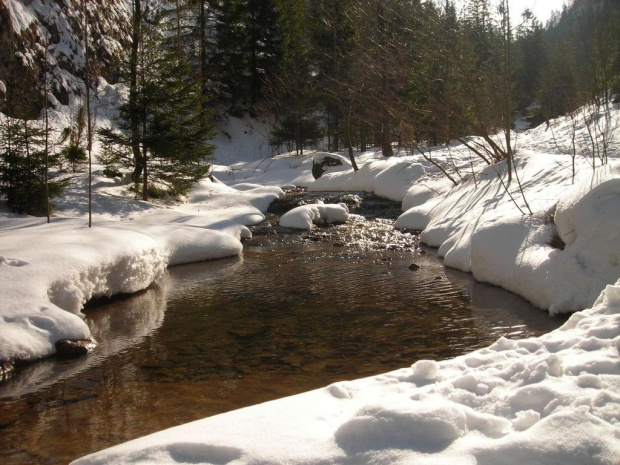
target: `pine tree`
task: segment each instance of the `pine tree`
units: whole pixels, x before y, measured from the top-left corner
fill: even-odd
[[[247,112],[254,114],[254,108],[260,101],[263,94],[263,86],[267,77],[276,70],[282,56],[282,43],[281,32],[278,28],[278,0],[212,0],[209,6],[213,16],[214,30],[214,38],[209,44],[209,55],[208,64],[212,81],[211,87],[217,102],[225,107],[231,115],[240,116]]]
[[[163,192],[173,195],[186,194],[193,184],[206,176],[210,168],[208,162],[212,149],[208,142],[211,137],[212,126],[206,123],[210,116],[204,111],[208,107],[202,99],[201,80],[197,79],[190,60],[180,49],[174,35],[166,33],[176,21],[173,10],[152,5],[148,10],[141,10],[140,0],[134,0],[135,14],[132,51],[127,61],[126,66],[130,86],[129,99],[119,107],[119,120],[120,134],[113,131],[99,131],[108,146],[131,147],[133,155],[129,160],[133,168],[133,178],[138,192],[145,201],[149,196]],[[120,162],[127,162],[126,151],[115,149]]]
[[[69,184],[70,180],[46,179],[46,158],[44,134],[38,121],[1,116],[0,121],[0,192],[0,197],[5,199],[10,209],[14,212],[39,216],[47,215],[50,208],[48,200],[61,195],[65,187]]]

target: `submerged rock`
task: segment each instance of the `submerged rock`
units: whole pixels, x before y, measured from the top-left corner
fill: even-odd
[[[86,355],[91,352],[96,348],[97,342],[92,338],[85,340],[63,340],[57,341],[55,345],[56,349],[56,354],[58,358],[68,359],[80,357]]]

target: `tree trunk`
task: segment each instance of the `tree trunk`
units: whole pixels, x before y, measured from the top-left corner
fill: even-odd
[[[334,152],[337,152],[339,147],[339,128],[340,124],[339,111],[338,107],[336,107],[334,112],[335,120],[333,124],[334,129],[333,142]]]
[[[393,150],[391,142],[391,128],[389,122],[389,116],[384,116],[384,121],[382,126],[381,135],[381,143],[382,153],[384,157],[389,157],[393,156]]]
[[[129,93],[131,145],[134,159],[134,169],[132,173],[132,180],[137,184],[141,175],[144,170],[144,163],[140,148],[140,114],[138,106],[138,56],[140,44],[142,15],[141,8],[141,0],[133,0],[134,12],[133,10],[132,39],[130,61],[130,86]]]
[[[391,144],[391,130],[389,109],[385,108],[382,115],[380,139],[383,157],[389,157],[393,155],[393,150]],[[379,38],[379,46],[383,49],[386,42],[386,30],[385,11],[381,2],[377,2],[377,27]],[[389,81],[387,68],[387,64],[384,58],[384,51],[381,51],[379,61],[379,70],[383,94],[383,98],[387,99],[389,94]],[[388,105],[388,101],[384,101],[383,104]]]
[[[504,68],[505,103],[504,101],[505,109],[505,132],[506,148],[508,175],[508,183],[512,182],[513,166],[513,153],[511,145],[511,128],[512,124],[511,105],[512,96],[511,93],[511,67],[510,40],[511,36],[510,23],[510,18],[508,0],[503,0],[504,10],[505,35],[504,42],[504,57],[505,61]]]
[[[366,130],[363,124],[360,128],[360,150],[361,152],[365,152],[367,148],[367,137]]]
[[[87,144],[89,168],[88,201],[88,224],[89,228],[92,227],[92,119],[90,103],[90,55],[88,49],[88,27],[87,6],[87,1],[83,0],[84,42],[85,66],[85,75],[84,79],[85,85],[87,121]]]
[[[45,104],[45,193],[46,209],[47,223],[51,223],[50,212],[49,187],[49,99],[48,76],[48,50],[49,44],[46,35],[44,46],[45,46],[44,61],[44,82]]]
[[[207,20],[206,16],[205,5],[206,0],[200,0],[199,7],[200,7],[199,16],[199,38],[200,68],[200,76],[199,80],[201,97],[200,101],[201,115],[201,123],[203,130],[206,126],[206,122],[205,118],[207,94],[206,84],[207,82],[207,65],[206,42],[206,24]]]

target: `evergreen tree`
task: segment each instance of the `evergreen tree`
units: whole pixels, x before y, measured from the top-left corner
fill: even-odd
[[[278,0],[278,27],[282,35],[282,56],[279,69],[271,73],[266,82],[264,95],[260,108],[264,113],[275,115],[278,122],[271,139],[274,143],[280,140],[292,140],[297,154],[303,154],[304,147],[321,136],[321,130],[317,120],[318,101],[316,91],[316,73],[312,72],[309,35],[306,20],[306,0]]]
[[[359,55],[357,31],[350,16],[351,11],[354,5],[350,0],[335,0],[331,1],[317,0],[311,0],[308,5],[311,40],[311,57],[317,71],[318,95],[326,123],[329,151],[337,151],[340,145],[342,134],[347,146],[351,148],[351,119],[352,107],[355,100],[355,75],[358,71],[356,60]]]
[[[47,215],[49,206],[46,188],[51,199],[62,194],[65,187],[69,184],[70,180],[49,179],[46,186],[46,155],[45,150],[44,131],[39,127],[40,123],[36,121],[2,116],[0,120],[0,197],[5,199],[10,209],[14,212],[39,216]]]
[[[211,86],[217,102],[233,115],[240,116],[247,112],[253,113],[255,105],[259,103],[263,94],[263,87],[266,77],[276,71],[282,57],[282,40],[278,22],[279,15],[278,0],[211,0],[210,6],[214,24],[214,39],[208,43],[209,47],[208,65],[213,82]]]
[[[85,164],[88,159],[86,151],[84,147],[84,133],[86,125],[86,117],[84,107],[80,106],[72,119],[71,124],[62,131],[59,143],[68,143],[61,151],[60,154],[63,160],[69,164],[73,173],[80,167]]]
[[[211,136],[212,126],[205,123],[210,116],[206,113],[200,81],[192,69],[190,61],[180,49],[174,35],[166,34],[177,20],[173,10],[166,8],[164,4],[151,3],[142,11],[139,0],[135,0],[134,41],[127,65],[127,71],[130,83],[129,99],[119,107],[119,124],[122,134],[111,131],[99,131],[108,145],[131,147],[133,156],[130,160],[133,169],[133,179],[143,199],[148,200],[149,196],[163,191],[172,195],[185,194],[193,184],[206,176],[209,170],[208,161],[213,147],[207,143]],[[128,160],[123,150],[116,150],[121,162]]]
[[[515,45],[515,53],[518,58],[518,68],[516,71],[516,77],[515,100],[519,111],[523,112],[534,103],[537,103],[537,92],[541,85],[542,73],[543,69],[547,66],[548,58],[547,47],[547,40],[545,36],[545,30],[540,22],[527,10],[523,16],[524,21],[519,30]]]

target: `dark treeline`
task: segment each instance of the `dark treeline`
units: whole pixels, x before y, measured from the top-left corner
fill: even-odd
[[[216,103],[234,115],[246,112],[276,115],[278,125],[272,134],[273,145],[287,144],[288,148],[302,152],[304,146],[325,135],[330,150],[381,145],[384,155],[391,155],[391,143],[396,139],[409,145],[423,141],[437,144],[468,135],[488,136],[500,130],[512,127],[517,113],[537,124],[566,113],[586,103],[604,101],[620,89],[620,3],[613,0],[578,0],[554,16],[544,27],[532,14],[516,15],[505,1],[469,0],[457,10],[455,1],[387,0],[236,0],[228,1],[204,1],[204,9],[209,12],[206,51],[207,86]],[[488,157],[505,158],[507,150],[499,148]]]

